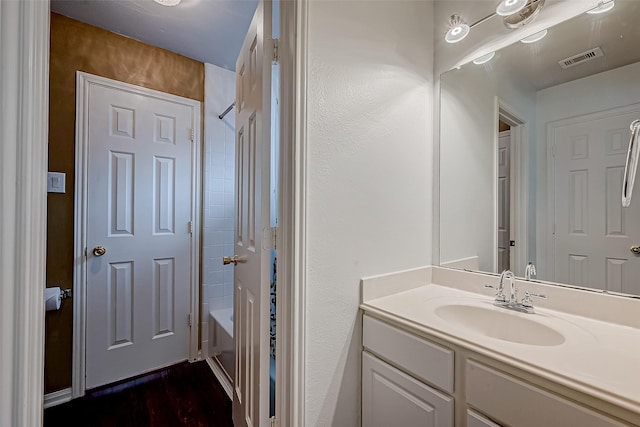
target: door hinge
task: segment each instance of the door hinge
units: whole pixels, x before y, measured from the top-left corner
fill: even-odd
[[[191,142],[194,142],[195,140],[195,133],[193,128],[190,129],[189,137]]]
[[[272,427],[276,427],[277,424],[275,416],[272,416],[270,419],[270,426]]]
[[[188,226],[188,230],[189,234],[193,234],[193,222],[191,221],[189,221]]]
[[[556,145],[555,141],[552,145],[552,157],[555,157],[556,155]]]
[[[279,61],[279,50],[278,52],[279,46],[279,39],[275,38],[277,39],[273,39],[273,61],[274,63],[278,63]]]
[[[84,249],[84,256],[85,258],[89,255],[86,254],[88,254],[86,246]]]
[[[192,327],[192,315],[190,314],[188,314],[188,320],[187,318],[188,324],[189,325],[187,326]]]
[[[278,245],[277,246],[278,231],[277,233],[278,228],[277,227],[273,227],[271,228],[272,236],[272,249],[277,249]]]
[[[555,235],[556,233],[556,226],[555,222],[552,226],[552,235]]]

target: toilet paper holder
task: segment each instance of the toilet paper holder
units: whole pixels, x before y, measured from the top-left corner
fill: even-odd
[[[60,289],[60,298],[63,299],[67,299],[72,297],[72,289]]]

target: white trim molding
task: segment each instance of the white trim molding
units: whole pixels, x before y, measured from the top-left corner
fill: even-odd
[[[204,359],[210,368],[214,375],[221,385],[231,402],[233,399],[233,386],[231,380],[226,373],[217,360],[212,357],[207,357]]]
[[[191,323],[189,350],[189,360],[194,361],[199,359],[198,327],[200,327],[199,316],[200,227],[201,171],[201,141],[200,134],[202,109],[200,101],[194,100],[78,71],[76,85],[75,199],[74,212],[75,216],[74,235],[74,274],[73,281],[74,297],[72,369],[72,398],[84,396],[86,388],[85,378],[86,366],[86,295],[87,277],[85,252],[87,235],[88,169],[87,157],[88,147],[88,98],[90,85],[99,85],[185,105],[192,109],[192,118],[193,140],[191,154],[192,169],[191,184],[191,208],[192,232],[191,236],[190,295]]]
[[[281,64],[280,92],[282,100],[280,122],[281,135],[279,200],[278,277],[277,297],[278,305],[277,315],[276,394],[276,426],[305,426],[305,362],[306,248],[307,182],[306,117],[308,22],[309,0],[300,0],[293,2],[281,2],[281,39],[279,45]]]
[[[511,263],[513,272],[519,276],[524,276],[524,271],[528,262],[532,260],[529,251],[529,230],[536,228],[530,222],[528,204],[530,183],[529,174],[530,167],[529,144],[529,124],[523,114],[497,97],[497,110],[498,118],[495,122],[497,128],[499,119],[505,122],[511,127],[511,195],[512,216],[511,235],[516,242],[514,257]],[[496,129],[496,149],[495,158],[497,162],[498,133]],[[497,207],[495,218],[496,242],[497,248]],[[496,166],[496,184],[498,171]]]
[[[0,148],[0,335],[2,342],[0,349],[0,426],[32,427],[42,425],[44,354],[44,297],[46,261],[46,189],[48,118],[49,24],[50,13],[48,1],[0,1]]]
[[[51,407],[56,406],[63,403],[69,402],[72,398],[72,388],[64,388],[66,389],[59,390],[51,393],[45,394],[44,399],[44,409]]]

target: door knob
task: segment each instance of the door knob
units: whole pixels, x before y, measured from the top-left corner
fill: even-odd
[[[635,255],[640,255],[640,246],[632,246],[630,249],[631,252]]]
[[[239,263],[247,262],[246,261],[245,257],[240,257],[237,255],[232,256],[234,257],[229,257],[227,256],[223,257],[223,265],[227,265],[233,263],[235,266]]]
[[[102,256],[106,253],[106,249],[104,246],[98,245],[100,246],[96,246],[93,250],[93,254],[96,256]]]

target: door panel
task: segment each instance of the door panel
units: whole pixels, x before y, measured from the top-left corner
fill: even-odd
[[[555,184],[554,207],[555,234],[554,239],[555,252],[554,257],[555,281],[599,289],[638,294],[640,290],[637,280],[640,274],[640,259],[629,252],[631,246],[640,244],[640,204],[636,203],[624,210],[621,205],[622,178],[629,136],[629,125],[640,112],[636,111],[602,119],[580,122],[557,128],[554,132],[555,149],[554,164]]]
[[[362,425],[369,427],[386,427],[390,426],[407,427],[419,426],[426,427],[454,427],[454,401],[452,397],[445,395],[382,361],[367,352],[362,352]]]
[[[272,242],[269,224],[271,143],[270,138],[271,68],[273,45],[271,38],[271,1],[260,1],[236,63],[236,159],[237,163],[236,198],[237,211],[235,253],[239,260],[234,271],[234,297],[235,311],[234,335],[236,339],[236,375],[234,383],[233,404],[234,423],[237,427],[267,425],[269,418],[269,277]]]
[[[189,352],[189,323],[191,284],[191,237],[189,226],[192,216],[192,152],[191,131],[194,121],[194,110],[192,106],[125,89],[116,82],[112,86],[90,82],[88,90],[87,156],[87,259],[86,380],[86,387],[91,388],[110,383],[187,359]],[[100,256],[92,253],[96,246],[104,246],[107,252]]]

